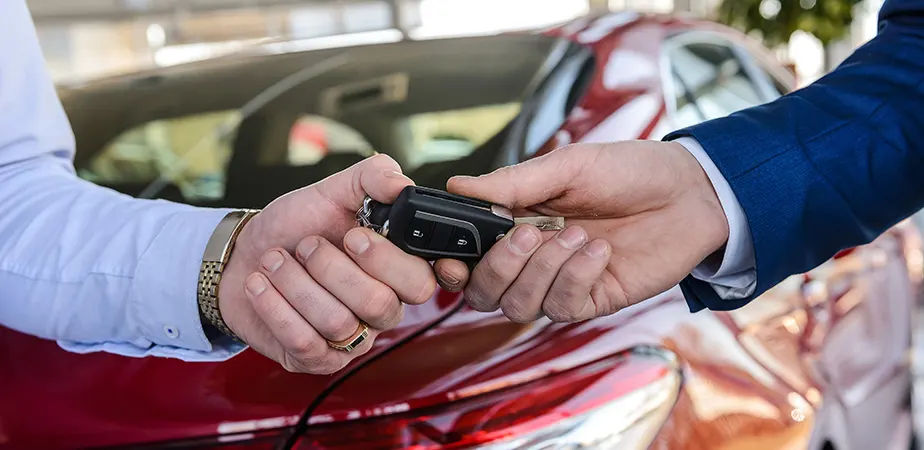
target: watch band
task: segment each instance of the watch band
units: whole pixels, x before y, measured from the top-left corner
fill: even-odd
[[[235,339],[240,340],[230,329],[223,319],[219,307],[219,286],[223,270],[231,255],[236,239],[246,223],[260,211],[258,210],[236,210],[228,213],[217,225],[206,246],[202,259],[198,281],[197,298],[201,316],[210,324],[222,333]]]

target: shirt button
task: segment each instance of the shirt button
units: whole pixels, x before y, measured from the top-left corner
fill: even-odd
[[[179,337],[179,331],[176,327],[168,325],[164,325],[164,332],[166,336],[172,339],[175,339]]]

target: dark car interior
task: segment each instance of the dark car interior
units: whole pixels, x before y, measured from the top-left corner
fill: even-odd
[[[159,172],[164,184],[153,197],[206,206],[260,207],[286,192],[311,184],[358,162],[375,152],[391,155],[418,184],[442,188],[452,174],[482,174],[499,166],[499,157],[530,92],[538,88],[564,53],[556,54],[562,42],[544,36],[518,35],[396,43],[343,50],[347,55],[346,64],[293,86],[242,118],[232,130],[219,140],[226,141],[229,154],[224,162],[223,192],[209,197],[196,197],[171,177],[188,172],[184,167],[172,173]],[[114,83],[65,96],[65,107],[71,116],[78,145],[77,167],[87,179],[137,197],[157,178],[157,166],[132,179],[119,179],[94,170],[105,160],[112,163],[111,147],[125,132],[160,121],[240,107],[262,91],[256,87],[255,78],[262,80],[263,91],[295,69],[330,56],[317,51],[297,55],[276,55],[162,76],[153,82],[148,76],[142,89],[128,90],[132,82]],[[302,117],[321,117],[355,133],[369,146],[338,147],[332,138],[325,142],[322,156],[307,163],[292,162],[294,129]],[[182,94],[209,85],[214,96],[188,96]],[[419,152],[428,145],[435,149],[462,149],[435,153],[430,160]],[[151,96],[133,102],[117,98],[121,89],[125,95]],[[450,130],[456,123],[467,123],[467,130]],[[204,134],[219,131],[205,128],[196,131]],[[199,142],[187,136],[185,142]],[[423,147],[418,143],[426,133]],[[100,104],[102,97],[112,101]],[[408,52],[406,46],[418,47]]]

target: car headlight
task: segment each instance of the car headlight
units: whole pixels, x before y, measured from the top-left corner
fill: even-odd
[[[449,394],[438,404],[379,417],[314,425],[299,439],[297,449],[416,449],[550,450],[565,449],[644,449],[649,447],[675,404],[681,385],[681,374],[674,359],[658,350],[642,349],[623,353],[569,370],[538,377],[526,382],[522,380],[496,380]]]

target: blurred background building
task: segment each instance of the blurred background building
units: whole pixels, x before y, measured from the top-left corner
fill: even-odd
[[[28,0],[48,63],[56,80],[64,82],[132,71],[146,67],[170,65],[224,54],[256,42],[275,41],[280,45],[313,48],[350,43],[391,41],[405,38],[420,39],[490,33],[547,26],[592,12],[629,9],[645,12],[683,12],[702,17],[721,18],[722,0],[206,0]],[[845,35],[832,42],[824,43],[809,32],[797,31],[784,43],[770,42],[782,58],[794,63],[802,83],[811,81],[839,62],[856,47],[875,35],[877,13],[882,0],[840,0],[840,4],[851,5],[853,16]],[[788,6],[801,8],[800,13],[818,7],[815,0],[723,0],[735,15],[739,9],[750,18],[748,11],[758,8],[762,19],[775,27]],[[799,27],[806,23],[802,17]]]

